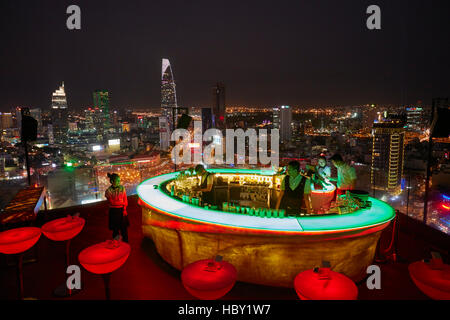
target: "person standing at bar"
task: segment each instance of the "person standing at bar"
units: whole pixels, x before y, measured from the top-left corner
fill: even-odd
[[[212,190],[213,186],[214,178],[213,174],[208,172],[204,167],[204,166],[199,164],[195,167],[195,171],[197,175],[199,178],[199,186],[194,190],[202,192],[202,203],[205,204],[214,204],[214,193]]]
[[[275,209],[285,209],[288,215],[294,215],[298,214],[305,205],[308,207],[308,203],[305,200],[305,187],[307,183],[310,184],[310,178],[300,172],[300,163],[296,161],[292,161],[288,163],[287,174],[283,180],[281,184],[281,192],[279,195]]]
[[[108,177],[110,180],[111,185],[105,192],[105,196],[109,203],[109,229],[113,231],[113,238],[120,234],[124,242],[128,242],[128,235],[127,230],[129,223],[126,207],[128,206],[127,196],[125,188],[120,183],[120,178],[118,174],[114,173],[110,174],[108,172]]]
[[[331,169],[327,164],[325,156],[321,155],[318,158],[318,163],[316,167],[315,168],[315,173],[317,177],[317,179],[323,183],[327,183],[328,182],[330,177],[331,177]]]
[[[337,186],[336,195],[338,196],[344,194],[348,190],[353,190],[355,186],[356,180],[357,178],[355,168],[354,168],[345,162],[340,154],[334,154],[331,160],[333,164],[337,169],[337,178],[329,178],[329,180],[337,182]]]

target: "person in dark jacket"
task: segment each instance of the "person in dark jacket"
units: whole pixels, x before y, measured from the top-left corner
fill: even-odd
[[[195,171],[197,175],[199,178],[199,184],[197,188],[195,188],[195,191],[201,191],[202,193],[202,203],[207,204],[214,204],[214,193],[212,189],[213,188],[214,178],[213,174],[207,171],[204,167],[204,166],[199,164],[195,167]]]
[[[309,203],[307,199],[305,199],[305,189],[310,190],[307,185],[311,183],[310,178],[307,174],[302,173],[300,170],[300,166],[299,162],[295,161],[291,161],[288,165],[287,172],[287,176],[283,180],[281,186],[281,192],[278,199],[275,209],[285,209],[287,214],[292,215],[296,215],[300,212],[302,208],[307,208],[308,203]],[[308,196],[308,190],[306,193]]]

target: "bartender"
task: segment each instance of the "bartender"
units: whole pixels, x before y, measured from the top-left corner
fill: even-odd
[[[337,181],[337,186],[336,195],[340,195],[344,194],[348,190],[353,190],[355,186],[356,180],[357,178],[355,168],[354,168],[345,162],[340,154],[335,154],[331,159],[332,163],[337,169],[337,178],[328,178],[332,181]]]
[[[199,184],[195,189],[194,187],[194,191],[198,191],[202,192],[202,203],[205,204],[213,204],[214,202],[214,193],[212,190],[214,178],[213,174],[209,172],[205,169],[203,165],[200,164],[195,167],[195,172],[197,176],[199,179]]]
[[[310,207],[308,198],[310,187],[310,176],[300,171],[300,164],[296,161],[292,161],[288,164],[287,173],[281,184],[281,190],[275,208],[278,209],[285,209],[288,215],[295,215],[299,213],[302,207],[306,207],[308,212],[309,212],[308,208]]]

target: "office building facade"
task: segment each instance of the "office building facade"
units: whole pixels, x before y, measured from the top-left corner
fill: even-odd
[[[67,100],[65,90],[64,81],[61,86],[52,94],[51,117],[53,132],[54,143],[65,143],[67,138],[68,124],[68,111]]]
[[[372,134],[373,138],[372,153],[371,176],[371,184],[373,189],[382,190],[386,191],[393,195],[401,193],[401,181],[403,173],[404,161],[405,122],[400,119],[382,119],[384,120],[373,124]]]
[[[93,92],[93,105],[94,109],[99,110],[98,114],[100,115],[101,120],[104,129],[108,129],[111,127],[110,106],[110,95],[108,91],[102,90],[97,90]]]
[[[292,136],[292,108],[289,106],[282,106],[278,107],[273,107],[273,128],[279,130],[280,138],[280,143],[287,143],[291,142]]]
[[[225,86],[223,82],[219,82],[212,88],[213,98],[213,114],[214,116],[213,121],[213,126],[221,130],[226,128],[226,103]]]

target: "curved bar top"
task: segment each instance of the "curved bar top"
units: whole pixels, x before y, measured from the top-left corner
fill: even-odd
[[[320,266],[322,261],[329,261],[334,271],[342,273],[357,282],[365,278],[367,268],[373,261],[377,244],[382,231],[396,215],[394,209],[386,203],[370,197],[372,204],[370,208],[357,210],[351,213],[278,218],[274,217],[263,217],[206,209],[178,200],[170,195],[166,189],[166,183],[177,177],[177,172],[151,178],[140,184],[137,189],[142,209],[142,229],[145,236],[152,239],[160,256],[171,265],[179,270],[196,261],[213,258],[218,254],[237,268],[239,281],[274,286],[292,287],[296,276],[300,272]],[[276,173],[268,170],[232,169],[208,169],[212,173],[241,174],[272,176]],[[317,196],[329,197],[334,190],[328,190],[311,192]]]
[[[308,216],[300,217],[268,218],[256,216],[252,216],[202,208],[176,199],[160,189],[162,184],[175,178],[179,173],[175,172],[154,177],[142,182],[137,188],[137,192],[142,202],[150,208],[168,215],[195,222],[229,227],[249,229],[249,233],[253,229],[278,232],[299,233],[330,233],[370,228],[387,223],[395,217],[395,210],[385,202],[372,198],[368,198],[372,203],[371,208],[357,210],[352,213],[337,215]],[[209,169],[210,172],[217,173],[254,174],[263,175],[273,175],[274,171],[268,170],[236,169]]]

